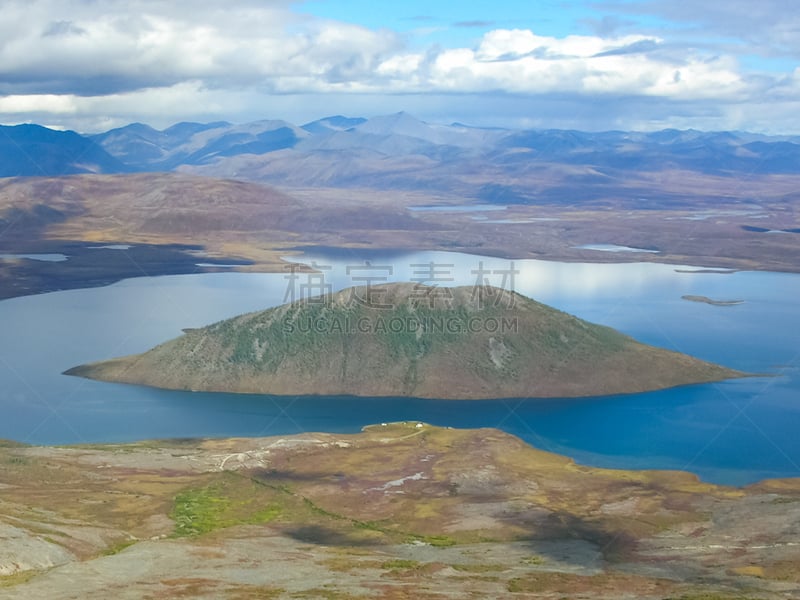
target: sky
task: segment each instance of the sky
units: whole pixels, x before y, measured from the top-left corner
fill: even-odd
[[[523,128],[547,128],[653,130],[671,127],[710,130],[743,130],[775,134],[800,134],[800,13],[794,0],[485,0],[383,2],[362,0],[4,0],[0,17],[0,124],[34,123],[92,133],[140,121],[161,129],[176,122],[225,120],[238,123],[264,119],[283,119],[299,124],[334,114],[369,117],[404,110],[428,122]]]

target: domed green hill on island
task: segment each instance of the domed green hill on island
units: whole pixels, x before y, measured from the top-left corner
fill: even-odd
[[[510,291],[488,287],[437,288],[407,282],[347,289],[325,298],[307,298],[259,312],[246,314],[194,330],[143,353],[75,367],[65,373],[94,379],[172,389],[287,395],[312,395],[400,396],[449,399],[487,399],[521,397],[577,397],[639,392],[740,377],[742,373],[672,351],[645,345],[608,327],[593,324]]]

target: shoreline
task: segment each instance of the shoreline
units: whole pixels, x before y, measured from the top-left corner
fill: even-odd
[[[624,473],[651,474],[657,477],[674,475],[691,478],[698,484],[733,490],[745,490],[782,482],[800,483],[800,477],[768,477],[740,485],[721,483],[705,480],[698,474],[686,469],[661,468],[607,467],[580,462],[572,456],[541,448],[511,433],[492,427],[474,427],[462,428],[458,427],[433,425],[424,421],[411,420],[366,424],[356,431],[344,432],[312,431],[294,434],[261,436],[220,436],[148,438],[121,442],[93,442],[62,444],[31,444],[7,438],[0,438],[0,449],[38,450],[45,452],[54,452],[60,450],[103,450],[119,448],[129,448],[134,449],[156,445],[164,447],[194,448],[209,444],[231,444],[242,442],[252,445],[277,440],[286,445],[290,445],[295,440],[299,445],[309,438],[328,436],[352,437],[361,434],[375,434],[383,431],[388,432],[398,429],[410,429],[412,433],[404,438],[410,438],[431,430],[456,431],[468,434],[483,431],[489,431],[498,435],[511,437],[533,450],[566,460],[575,467],[589,471],[605,471],[622,474]]]
[[[132,278],[224,272],[247,273],[285,273],[291,264],[304,272],[311,270],[307,265],[286,259],[294,255],[299,257],[312,252],[351,253],[401,254],[416,252],[453,252],[513,260],[538,260],[548,262],[599,264],[655,263],[676,266],[675,272],[690,274],[729,274],[741,271],[758,271],[778,273],[800,273],[800,266],[774,265],[736,259],[705,261],[705,257],[694,257],[705,264],[695,264],[692,257],[672,258],[668,256],[606,253],[602,256],[576,256],[571,253],[552,253],[545,255],[508,252],[499,248],[460,248],[441,245],[410,247],[338,246],[316,245],[270,248],[268,257],[264,257],[264,249],[238,245],[236,254],[220,252],[214,245],[194,245],[175,243],[146,243],[135,241],[100,242],[85,240],[41,240],[22,243],[17,248],[6,244],[0,245],[0,254],[66,254],[68,260],[57,262],[42,261],[26,258],[0,260],[0,300],[29,296],[58,291],[102,287]],[[112,246],[131,246],[123,251]]]

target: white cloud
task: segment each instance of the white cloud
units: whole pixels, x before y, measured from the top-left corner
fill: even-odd
[[[372,107],[371,114],[386,112],[387,105],[396,106],[411,95],[432,98],[427,105],[440,107],[445,103],[432,99],[455,94],[465,96],[514,95],[545,103],[560,95],[606,105],[608,126],[619,126],[611,98],[621,98],[628,112],[633,100],[668,111],[671,103],[690,118],[692,105],[706,122],[712,106],[716,122],[734,111],[740,118],[775,95],[790,103],[786,90],[797,91],[789,73],[782,77],[748,74],[733,56],[672,46],[664,37],[652,34],[543,36],[526,29],[497,29],[485,32],[474,47],[411,49],[397,33],[303,15],[301,6],[289,0],[231,0],[227,2],[176,0],[166,3],[153,0],[110,0],[101,4],[92,0],[6,0],[0,30],[0,120],[41,120],[85,129],[128,120],[141,120],[162,125],[183,119],[218,119],[241,120],[270,116],[291,118],[292,114],[275,114],[276,106],[295,114],[315,108],[321,117],[334,104]],[[294,105],[286,96],[302,98],[306,108]],[[464,120],[464,113],[453,112],[450,118]],[[652,114],[640,107],[638,114]]]
[[[376,32],[355,25],[305,18],[288,10],[287,2],[237,3],[149,2],[142,0],[116,3],[118,10],[101,12],[97,4],[75,0],[40,0],[25,4],[12,0],[10,21],[16,17],[23,26],[5,29],[0,48],[0,79],[13,92],[15,87],[46,93],[56,86],[69,93],[90,95],[111,93],[144,87],[170,86],[183,81],[202,78],[209,86],[274,84],[276,88],[286,87],[277,80],[281,77],[316,77],[335,81],[361,78],[372,69],[378,56],[399,46],[399,38],[390,32]]]
[[[43,113],[66,114],[71,114],[75,112],[75,99],[71,96],[46,94],[39,94],[37,95],[15,95],[0,97],[0,114],[25,114],[35,112]]]
[[[652,42],[645,47],[657,47],[660,39],[637,36],[607,39],[587,36],[571,36],[561,39],[538,36],[528,30],[495,30],[486,34],[476,50],[464,49],[447,50],[439,54],[433,64],[426,85],[432,91],[451,90],[473,91],[495,90],[532,95],[550,93],[620,94],[644,96],[657,96],[682,100],[701,99],[732,99],[746,91],[748,85],[738,71],[735,60],[722,58],[710,61],[696,55],[678,57],[651,56],[645,52],[609,53],[620,48],[634,48],[644,42]]]
[[[732,45],[739,46],[741,51],[766,56],[789,56],[800,59],[800,14],[794,0],[743,0],[705,1],[645,0],[606,0],[598,5],[613,11],[618,11],[628,16],[640,14],[651,15],[682,25],[682,35],[702,41],[722,37],[732,40]]]

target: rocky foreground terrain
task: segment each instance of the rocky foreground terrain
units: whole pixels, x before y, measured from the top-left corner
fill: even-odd
[[[516,438],[495,430],[451,430],[415,423],[375,425],[356,435],[308,434],[283,438],[168,441],[85,447],[27,447],[5,442],[0,452],[0,599],[134,598],[578,598],[720,600],[755,598],[797,598],[800,594],[800,480],[769,481],[740,489],[704,484],[688,473],[602,470],[576,465],[569,459],[533,449]]]

